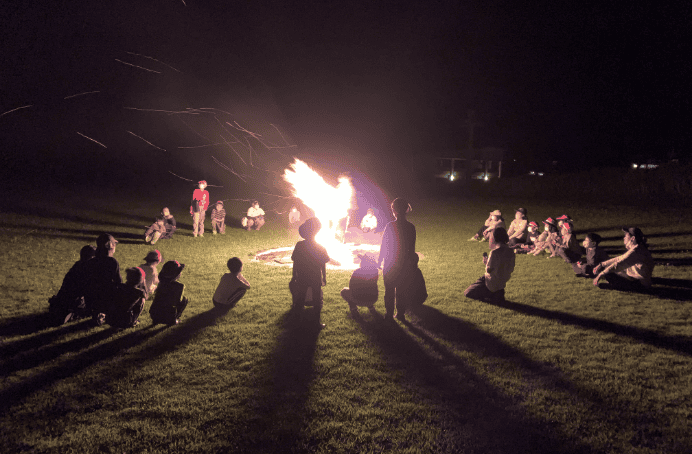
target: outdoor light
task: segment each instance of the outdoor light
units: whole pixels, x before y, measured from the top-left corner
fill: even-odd
[[[455,178],[454,174],[450,174],[449,177],[450,183],[452,180],[453,182]]]
[[[483,179],[486,181],[490,180],[489,179],[489,176],[486,174]]]
[[[538,175],[538,176],[542,176],[545,174],[543,172],[539,172]]]
[[[535,175],[535,171],[530,171],[529,174],[531,175]]]
[[[637,164],[633,163],[632,166],[632,168],[636,169],[638,166]]]

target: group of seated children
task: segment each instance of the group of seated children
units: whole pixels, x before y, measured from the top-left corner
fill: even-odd
[[[145,263],[137,267],[132,267],[125,270],[126,278],[122,283],[119,264],[114,255],[118,241],[109,234],[103,233],[96,240],[96,249],[89,245],[83,247],[80,253],[80,258],[66,274],[59,292],[49,300],[49,312],[57,325],[85,317],[91,317],[96,325],[108,324],[115,328],[123,329],[138,326],[138,319],[144,308],[146,299],[154,295],[150,312],[153,323],[175,324],[189,301],[183,295],[184,286],[177,281],[184,266],[176,261],[165,262],[160,273],[156,270],[161,260],[161,253],[157,250],[149,252],[144,259]]]
[[[156,217],[154,223],[146,229],[144,236],[145,242],[149,243],[153,245],[160,239],[171,239],[177,228],[175,219],[171,214],[169,208],[164,207],[160,215]]]
[[[555,220],[550,217],[543,221],[544,229],[539,235],[538,226],[535,222],[528,222],[525,209],[519,207],[516,211],[515,220],[509,225],[507,246],[516,253],[525,253],[536,256],[548,251],[548,258],[561,257],[567,263],[571,265],[577,277],[592,278],[595,285],[603,288],[607,287],[630,290],[643,290],[651,286],[654,263],[648,248],[645,237],[639,228],[631,227],[623,227],[625,246],[628,252],[612,260],[600,245],[601,237],[595,233],[588,233],[580,246],[575,234],[573,221],[569,215],[562,215]],[[499,210],[494,210],[484,226],[471,240],[483,240],[498,227],[501,216]],[[605,279],[609,284],[599,284],[600,279]]]

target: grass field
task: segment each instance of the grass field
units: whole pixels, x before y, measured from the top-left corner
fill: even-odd
[[[350,278],[347,272],[329,271],[322,319],[327,327],[320,332],[288,322],[290,269],[251,261],[256,251],[293,244],[298,238],[274,217],[259,233],[230,228],[227,234],[194,239],[185,227],[172,240],[157,244],[165,260],[176,259],[187,265],[181,278],[191,303],[177,327],[151,326],[146,308],[138,327],[118,332],[81,321],[58,327],[46,326],[47,299],[56,292],[81,247],[106,230],[120,241],[115,255],[122,268],[139,265],[152,247],[141,242],[141,232],[161,206],[158,200],[93,198],[86,207],[76,194],[54,194],[51,201],[17,203],[0,219],[0,351],[2,379],[0,390],[0,452],[264,452],[555,453],[559,452],[692,453],[692,261],[692,215],[663,208],[569,207],[581,239],[588,230],[600,233],[611,255],[624,251],[619,225],[638,224],[647,235],[657,264],[653,294],[622,293],[594,288],[589,280],[578,279],[562,260],[520,256],[506,293],[507,303],[493,305],[465,299],[462,291],[483,273],[481,254],[488,244],[466,242],[493,208],[511,213],[518,203],[510,200],[495,205],[460,199],[413,201],[411,220],[418,229],[417,248],[430,295],[424,308],[407,322],[384,326],[382,296],[374,314],[361,309],[361,317],[352,317],[338,293]],[[223,315],[212,311],[211,296],[230,256],[244,259],[244,274],[253,287],[235,308]],[[532,220],[563,214],[563,207],[524,204]],[[171,208],[181,225],[191,223],[183,209]],[[226,210],[240,213],[241,205]]]

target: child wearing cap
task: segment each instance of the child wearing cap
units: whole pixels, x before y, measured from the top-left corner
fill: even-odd
[[[166,230],[164,234],[162,234],[160,239],[171,239],[173,235],[177,228],[175,218],[172,216],[168,207],[164,207],[162,210],[162,215],[164,219],[164,223]]]
[[[372,256],[366,254],[364,255],[359,255],[360,260],[360,267],[353,272],[349,282],[349,286],[342,289],[341,296],[349,305],[351,312],[356,313],[358,305],[373,308],[378,298],[378,284],[379,272],[377,263]]]
[[[596,276],[593,281],[594,286],[599,286],[599,280],[605,278],[612,288],[623,290],[640,291],[648,289],[652,286],[652,275],[655,264],[650,252],[644,235],[640,229],[635,227],[623,227],[624,236],[623,241],[627,250],[625,254],[605,261],[595,267],[593,271]]]
[[[564,220],[561,227],[561,241],[556,247],[555,254],[563,258],[567,263],[571,264],[579,261],[581,254],[581,249],[578,243],[576,236],[573,232],[573,227],[571,222],[567,220]]]
[[[107,310],[105,321],[114,328],[124,329],[133,327],[139,324],[138,318],[143,309],[145,300],[144,281],[145,273],[141,268],[136,267],[126,269],[126,282],[117,286],[112,306]]]
[[[557,228],[553,219],[550,217],[543,221],[544,226],[544,230],[538,238],[535,244],[534,250],[530,255],[537,256],[545,250],[548,249],[552,251],[550,248],[551,242],[557,238]]]
[[[330,259],[326,249],[316,241],[315,237],[321,229],[321,223],[318,218],[312,217],[305,221],[299,228],[299,233],[303,240],[296,242],[291,258],[293,262],[292,279],[289,283],[289,289],[292,295],[292,310],[301,312],[305,305],[313,305],[317,313],[316,322],[318,327],[324,327],[319,318],[323,303],[323,296],[322,287],[326,285],[326,264]]]
[[[224,308],[229,308],[235,306],[239,300],[243,297],[248,289],[250,289],[250,284],[241,274],[243,266],[242,261],[237,257],[233,257],[227,261],[227,267],[230,272],[222,276],[213,296],[212,301],[215,307]]]
[[[515,219],[510,224],[510,226],[507,232],[509,237],[508,245],[510,248],[514,248],[521,244],[526,243],[528,230],[527,230],[528,224],[526,208],[518,208],[515,213]]]
[[[159,283],[149,312],[154,325],[159,324],[175,325],[179,323],[179,319],[189,302],[188,298],[183,296],[184,290],[184,284],[177,282],[185,266],[177,261],[168,261],[163,266],[159,276]]]
[[[265,224],[264,218],[265,214],[264,210],[259,206],[259,202],[256,200],[254,200],[251,207],[247,210],[247,223],[246,228],[248,231],[253,229],[258,230]]]
[[[214,235],[218,233],[225,234],[225,222],[226,210],[225,212],[223,201],[217,201],[214,208],[211,213],[212,227],[212,231]]]
[[[154,223],[145,231],[145,242],[152,244],[152,245],[156,243],[166,232],[165,222],[163,216],[157,216]]]
[[[87,290],[88,280],[88,262],[95,256],[95,248],[90,245],[86,245],[80,251],[80,258],[70,269],[65,276],[61,287],[57,294],[49,299],[49,313],[54,320],[55,324],[63,324],[78,319],[85,314],[84,298]]]
[[[526,253],[530,253],[534,252],[536,243],[538,242],[541,234],[539,232],[537,222],[532,221],[527,224],[527,238],[526,242],[519,247],[514,249],[515,253],[519,253],[521,254]]]
[[[596,276],[592,272],[596,266],[610,258],[606,251],[599,245],[602,239],[597,233],[588,233],[585,238],[582,244],[586,253],[586,262],[580,261],[571,264],[577,277],[583,277],[592,278]]]
[[[198,182],[198,189],[195,189],[193,193],[190,211],[193,221],[193,238],[198,236],[203,237],[204,233],[204,227],[205,215],[209,202],[209,193],[205,188],[207,187],[207,183],[204,179]]]
[[[145,295],[147,299],[153,294],[157,287],[159,282],[157,267],[161,261],[161,253],[157,250],[149,252],[144,259],[145,264],[139,266],[145,273],[145,279],[144,283]]]

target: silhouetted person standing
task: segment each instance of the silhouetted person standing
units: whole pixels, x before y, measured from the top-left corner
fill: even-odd
[[[378,265],[382,266],[385,289],[384,299],[386,312],[385,321],[393,321],[395,304],[397,311],[396,318],[405,322],[405,313],[407,309],[406,296],[402,290],[406,281],[408,273],[415,267],[415,253],[416,231],[415,226],[406,219],[406,215],[411,209],[410,204],[402,198],[396,198],[391,205],[392,212],[396,219],[386,225],[384,232],[378,261]]]

